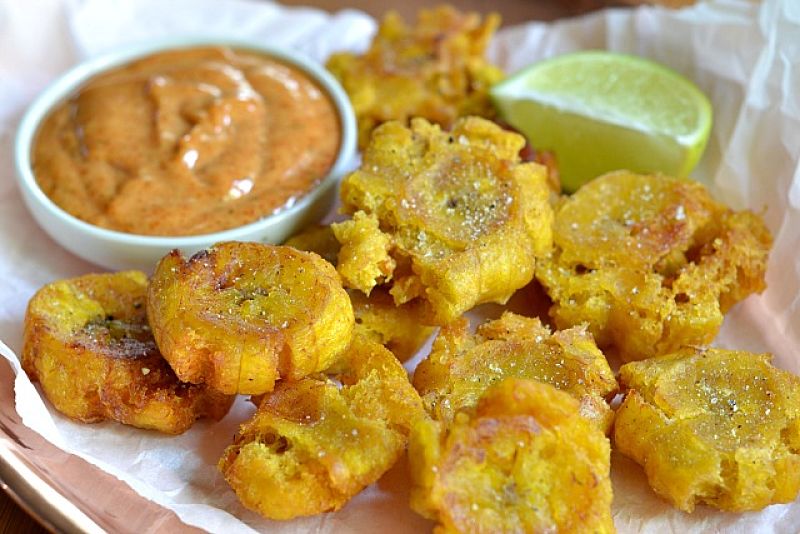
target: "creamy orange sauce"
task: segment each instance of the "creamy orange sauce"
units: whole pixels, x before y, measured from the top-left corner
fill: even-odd
[[[328,96],[303,72],[269,57],[246,51],[210,47],[170,51],[149,56],[90,79],[80,90],[51,113],[38,131],[32,154],[34,174],[41,188],[56,204],[73,215],[95,225],[134,234],[174,236],[214,232],[252,222],[294,202],[328,173],[336,158],[341,138],[337,110]]]

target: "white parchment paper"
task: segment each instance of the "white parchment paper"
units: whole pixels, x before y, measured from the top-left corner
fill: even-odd
[[[0,352],[16,368],[17,409],[25,423],[55,444],[105,469],[146,497],[174,510],[184,522],[215,532],[421,532],[431,526],[408,509],[404,462],[338,512],[284,523],[269,522],[243,509],[216,470],[216,461],[251,408],[241,399],[222,423],[201,422],[181,437],[167,437],[111,423],[87,426],[73,423],[50,410],[18,366],[24,308],[34,291],[49,281],[99,270],[60,248],[38,228],[26,211],[14,183],[12,157],[13,130],[26,105],[51,80],[75,62],[122,45],[167,36],[191,35],[256,38],[264,42],[296,48],[321,61],[334,50],[365,48],[376,26],[372,19],[350,10],[332,16],[313,9],[289,9],[269,3],[237,0],[141,0],[133,2],[30,0],[24,2],[0,1],[0,252]],[[762,295],[751,297],[731,310],[716,343],[724,347],[773,352],[777,364],[800,375],[800,82],[800,1],[767,0],[760,4],[739,0],[716,0],[679,11],[661,9],[613,10],[552,24],[534,23],[502,30],[492,44],[491,56],[510,73],[542,58],[579,49],[600,48],[643,55],[668,65],[694,80],[712,99],[716,120],[707,152],[695,176],[710,185],[717,197],[738,208],[749,208],[762,212],[776,239],[767,274],[768,288]],[[613,455],[614,517],[619,532],[800,532],[800,503],[772,506],[759,513],[729,514],[702,507],[690,515],[674,510],[650,491],[640,468],[624,458]]]

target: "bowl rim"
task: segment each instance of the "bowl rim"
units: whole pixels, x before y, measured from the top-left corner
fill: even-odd
[[[121,46],[79,62],[53,80],[29,105],[19,123],[14,141],[14,163],[18,185],[40,206],[56,217],[59,221],[95,238],[135,246],[150,246],[170,248],[199,248],[217,242],[246,239],[295,216],[300,216],[347,171],[356,154],[356,119],[349,98],[337,80],[321,64],[301,52],[248,39],[188,36],[160,39],[148,42]],[[215,232],[193,235],[159,236],[131,233],[104,228],[79,219],[59,206],[43,192],[35,178],[31,163],[31,151],[36,134],[42,122],[54,108],[72,94],[89,79],[108,70],[155,53],[205,46],[218,46],[250,51],[271,57],[297,68],[312,78],[331,100],[339,118],[341,139],[336,159],[327,173],[309,190],[290,205],[279,207],[276,211],[250,223]]]

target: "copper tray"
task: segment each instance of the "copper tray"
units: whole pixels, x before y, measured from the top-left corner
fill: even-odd
[[[124,483],[82,459],[61,450],[24,425],[15,410],[14,397],[14,372],[6,360],[0,357],[0,430],[0,486],[26,511],[42,523],[48,530],[67,533],[134,532],[155,531],[162,532],[203,532],[181,522],[174,513],[142,497]]]

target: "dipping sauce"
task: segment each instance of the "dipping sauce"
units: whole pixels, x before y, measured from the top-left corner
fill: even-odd
[[[62,209],[91,224],[132,234],[177,236],[211,233],[253,222],[290,205],[324,178],[337,158],[341,137],[338,113],[331,99],[310,77],[297,68],[256,52],[219,47],[205,47],[168,51],[148,56],[90,79],[76,94],[51,112],[38,131],[32,152],[32,167],[40,188]]]

